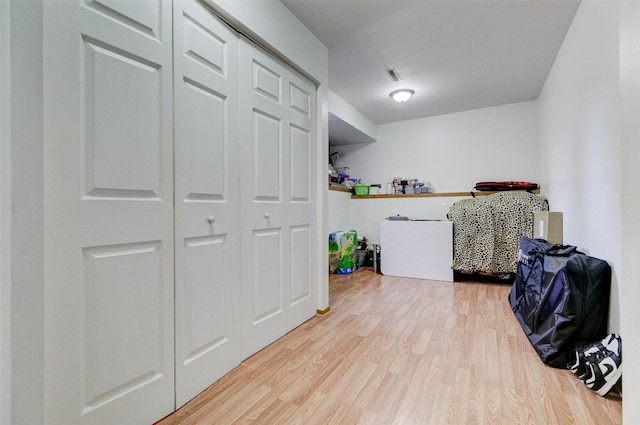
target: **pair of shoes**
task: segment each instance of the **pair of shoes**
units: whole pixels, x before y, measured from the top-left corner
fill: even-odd
[[[587,387],[595,391],[602,396],[606,395],[617,382],[620,378],[622,374],[622,367],[621,363],[622,359],[621,342],[621,338],[616,336],[606,347],[605,351],[601,351],[586,359],[586,373],[581,378]]]
[[[610,334],[602,340],[597,341],[592,343],[577,347],[570,353],[568,362],[566,366],[573,373],[582,379],[587,371],[586,364],[586,358],[592,356],[596,353],[606,350],[609,345],[613,343],[616,338],[618,338],[616,334]]]
[[[621,359],[622,361],[621,342],[621,338],[614,333],[601,340],[583,347],[576,350],[567,366],[573,372],[579,375],[579,377],[587,387],[595,391],[602,396],[606,395],[621,377],[622,372]]]

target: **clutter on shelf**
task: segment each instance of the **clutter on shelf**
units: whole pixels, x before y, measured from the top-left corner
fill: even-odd
[[[431,193],[436,192],[431,182],[424,182],[417,179],[408,179],[401,177],[394,177],[392,182],[387,183],[387,194],[410,194]]]
[[[341,184],[349,178],[349,167],[341,167],[335,168],[330,164],[328,169],[329,179],[329,184]]]
[[[412,178],[395,177],[386,183],[371,183],[365,178],[356,178],[350,175],[349,167],[334,167],[335,160],[339,156],[337,152],[330,155],[330,161],[328,169],[329,186],[334,187],[352,190],[354,195],[358,196],[375,195],[387,195],[435,193],[435,189],[433,185],[430,181],[423,181],[418,179]]]
[[[330,187],[342,188],[352,190],[354,195],[358,196],[375,195],[385,195],[433,193],[435,192],[433,185],[430,181],[424,181],[414,178],[395,177],[385,183],[370,183],[366,178],[357,178],[350,175],[351,174],[348,166],[337,167],[336,163],[340,156],[339,152],[333,152],[329,154],[328,177],[328,183]]]

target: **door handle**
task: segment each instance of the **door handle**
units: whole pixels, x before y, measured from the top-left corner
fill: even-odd
[[[265,212],[264,215],[265,218],[268,219],[270,218],[270,214],[269,212]]]
[[[216,219],[215,216],[211,215],[212,216],[209,216],[207,220],[208,222],[208,223],[212,224],[214,223]]]

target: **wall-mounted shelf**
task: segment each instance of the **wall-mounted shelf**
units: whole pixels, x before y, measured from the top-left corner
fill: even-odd
[[[351,195],[352,199],[371,199],[394,198],[410,198],[433,197],[458,197],[481,196],[485,196],[501,192],[495,191],[467,191],[463,192],[449,192],[431,193],[409,194],[389,194],[367,195],[361,196]],[[340,187],[330,186],[329,190],[348,193],[352,193],[352,190]],[[529,192],[536,194],[540,194],[540,190],[538,189]]]
[[[410,198],[433,197],[459,197],[482,196],[486,196],[500,192],[488,191],[467,191],[465,192],[451,192],[431,193],[409,194],[388,194],[370,195],[360,196],[352,195],[351,199],[371,199],[394,198]],[[539,189],[531,191],[531,193],[537,194],[541,193]]]
[[[350,189],[343,188],[341,187],[329,186],[329,190],[343,192],[350,193],[354,192]]]

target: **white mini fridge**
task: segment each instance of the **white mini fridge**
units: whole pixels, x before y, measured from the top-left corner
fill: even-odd
[[[403,221],[386,220],[380,224],[381,272],[385,275],[447,281],[453,281],[453,271],[451,267],[453,262],[453,231],[452,222],[448,221],[415,220]]]

